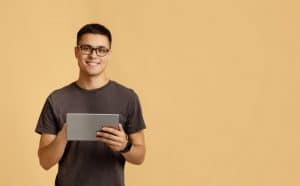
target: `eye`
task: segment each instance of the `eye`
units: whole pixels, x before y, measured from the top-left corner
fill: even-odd
[[[103,47],[99,47],[98,49],[97,47],[97,52],[100,53],[107,53],[109,50],[107,48]]]
[[[82,51],[90,51],[91,49],[92,48],[88,45],[81,45],[80,48]]]

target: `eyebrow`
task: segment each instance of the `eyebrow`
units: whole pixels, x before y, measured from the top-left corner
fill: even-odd
[[[87,44],[80,44],[77,46],[88,46],[94,48],[110,48],[103,45],[95,46],[94,46]]]

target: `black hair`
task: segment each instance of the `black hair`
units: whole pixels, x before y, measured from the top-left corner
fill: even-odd
[[[82,27],[77,33],[77,45],[78,45],[81,38],[84,34],[89,34],[87,33],[95,34],[99,34],[103,35],[107,37],[109,41],[109,45],[111,46],[112,40],[111,32],[103,25],[95,23],[91,23],[93,24],[87,24]]]

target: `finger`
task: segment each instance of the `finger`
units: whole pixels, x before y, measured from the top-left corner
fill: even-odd
[[[122,124],[119,123],[119,127],[120,131],[124,132],[124,130]]]
[[[97,139],[98,139],[102,142],[110,146],[120,147],[122,145],[120,144],[122,143],[111,140],[101,137],[97,137]]]
[[[65,130],[66,129],[68,124],[66,123],[64,123],[62,127],[62,130]]]
[[[122,142],[122,138],[121,138],[118,136],[111,134],[110,134],[106,132],[97,132],[96,135],[97,137],[101,137],[107,139],[119,142]]]
[[[108,127],[104,127],[100,130],[108,133],[110,133],[116,136],[120,136],[120,131],[114,128]]]
[[[106,145],[111,149],[114,151],[121,151],[119,150],[123,149],[121,144],[119,143],[113,142],[106,139],[100,138],[96,138],[101,142],[102,142]]]

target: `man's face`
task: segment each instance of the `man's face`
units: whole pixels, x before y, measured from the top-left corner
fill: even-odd
[[[84,34],[80,39],[79,43],[79,47],[75,47],[75,55],[77,59],[81,74],[87,76],[97,76],[101,75],[104,71],[110,57],[111,51],[109,50],[110,46],[108,38],[104,35],[98,34],[91,34],[87,33],[89,34]],[[92,49],[90,48],[96,48],[94,49],[90,50]]]

